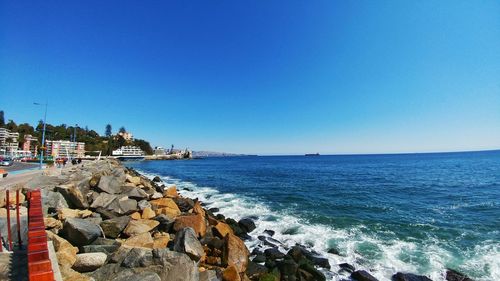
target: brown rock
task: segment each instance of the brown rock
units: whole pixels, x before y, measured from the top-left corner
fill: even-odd
[[[228,224],[222,222],[218,222],[218,223],[214,228],[213,226],[214,234],[215,234],[221,238],[223,238],[228,234],[234,234],[233,230],[232,230]]]
[[[230,264],[223,272],[222,277],[223,281],[241,281],[241,279],[238,271],[235,266],[231,265]]]
[[[202,207],[199,201],[198,201],[194,204],[193,209],[193,213],[203,215],[201,216],[205,217],[205,211]]]
[[[237,271],[241,273],[245,271],[248,265],[249,252],[246,246],[242,240],[238,237],[233,234],[229,233],[225,237],[225,248],[223,260],[224,263],[230,265],[234,265]]]
[[[69,267],[61,266],[60,268],[61,276],[63,280],[80,281],[90,281],[95,280],[89,276],[82,274],[74,270]]]
[[[137,176],[131,176],[127,174],[126,179],[129,182],[135,185],[135,186],[139,186],[137,185],[141,184],[141,178]]]
[[[208,256],[207,255],[205,262],[208,264],[217,266],[221,266],[222,264],[222,262],[220,257]]]
[[[206,221],[204,217],[198,214],[199,215],[186,215],[177,217],[175,220],[173,227],[175,231],[178,231],[186,227],[192,227],[198,237],[202,237],[205,236],[206,232]]]
[[[139,212],[135,212],[131,214],[130,217],[135,220],[140,220],[141,218],[141,214]]]
[[[127,226],[124,230],[123,233],[128,236],[130,237],[134,236],[151,231],[153,229],[160,224],[159,223],[159,222],[155,220],[139,219],[141,220],[130,220],[130,221]]]
[[[144,232],[146,233],[143,233],[127,239],[122,245],[125,246],[134,247],[153,248],[154,246],[154,241],[149,232]]]
[[[168,233],[165,233],[161,235],[157,235],[155,234],[153,247],[154,249],[159,248],[166,248],[168,243],[170,239],[170,237]]]
[[[150,201],[150,204],[154,207],[158,209],[161,208],[170,208],[175,210],[179,210],[179,214],[180,212],[180,210],[176,203],[170,198],[161,198],[154,200]]]
[[[150,219],[155,217],[156,215],[156,214],[151,208],[147,207],[143,210],[142,215],[142,219]]]
[[[84,218],[88,217],[92,215],[92,212],[89,210],[83,210],[64,208],[62,208],[57,210],[59,220],[64,220],[68,218]]]
[[[164,197],[173,198],[174,198],[179,196],[175,185],[169,187],[164,191],[163,195]]]
[[[15,206],[16,202],[16,192],[14,191],[10,191],[9,197],[9,201],[11,206]],[[5,191],[1,191],[3,192],[0,192],[0,208],[4,207],[6,202],[6,200]],[[19,192],[19,202],[20,204],[24,202],[25,201],[25,197],[23,193],[22,195],[22,192]]]
[[[174,210],[175,209],[165,208],[159,208],[161,209],[157,209],[156,212],[157,215],[161,215],[161,214],[165,215],[171,219],[175,219],[176,217],[180,215],[180,211]]]
[[[79,248],[75,247],[66,240],[50,231],[46,231],[48,240],[51,240],[53,243],[57,258],[58,258],[58,262],[61,267],[72,267],[76,260],[76,254],[78,253],[78,249]]]
[[[45,228],[48,229],[62,229],[63,226],[61,221],[58,220],[54,218],[50,217],[45,217],[44,220]]]

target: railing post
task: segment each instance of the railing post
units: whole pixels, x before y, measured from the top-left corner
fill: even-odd
[[[9,251],[12,251],[12,242],[11,231],[10,212],[10,203],[9,194],[9,190],[6,190],[6,202],[7,220],[8,238],[8,245]]]
[[[17,225],[18,243],[20,250],[22,247],[21,228],[20,213],[20,199],[19,190],[16,190],[16,209]]]

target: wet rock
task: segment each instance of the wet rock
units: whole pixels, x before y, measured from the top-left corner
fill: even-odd
[[[163,271],[159,274],[162,280],[183,281],[199,281],[199,273],[197,263],[189,258],[187,255],[182,253],[171,251],[167,249],[153,249],[153,256],[156,264],[163,265]]]
[[[93,271],[102,266],[106,262],[107,256],[105,253],[95,252],[97,253],[89,253],[79,254],[76,256],[76,260],[72,268],[77,271],[80,272],[86,272]]]
[[[211,208],[208,210],[213,213],[216,213],[220,211],[220,209],[215,207]]]
[[[116,177],[112,176],[101,176],[98,184],[97,187],[100,191],[105,192],[109,194],[117,194],[121,193],[122,189],[122,184]]]
[[[278,263],[278,267],[281,275],[281,280],[291,281],[295,281],[296,279],[296,273],[298,269],[298,265],[291,259],[286,259]]]
[[[272,260],[281,259],[285,257],[285,254],[284,254],[277,249],[279,248],[269,248],[264,251],[264,253],[267,258]]]
[[[155,176],[152,181],[154,182],[158,182],[156,183],[161,182],[162,182],[161,178],[157,176]]]
[[[123,231],[124,234],[130,237],[133,236],[148,232],[152,230],[157,226],[159,225],[159,222],[154,220],[146,220],[140,219],[142,220],[130,220],[128,224],[124,230]]]
[[[255,262],[249,262],[245,273],[249,278],[253,280],[257,279],[257,281],[259,277],[263,275],[268,271],[266,267]]]
[[[261,254],[257,254],[253,259],[252,261],[256,263],[262,263],[266,261],[266,259],[265,255]]]
[[[187,227],[191,227],[195,232],[198,237],[203,237],[206,233],[207,230],[205,218],[203,216],[199,215],[184,215],[176,218],[173,227],[174,230],[177,231]]]
[[[379,281],[365,270],[357,270],[359,271],[355,271],[351,274],[351,278],[357,281]]]
[[[312,276],[313,278],[312,280],[322,281],[326,281],[326,278],[323,273],[316,269],[313,265],[306,263],[299,265],[299,267],[300,269],[306,272]]]
[[[425,276],[418,275],[410,273],[403,273],[399,272],[392,276],[392,280],[395,281],[432,281],[431,279]]]
[[[345,271],[349,273],[351,273],[355,271],[355,267],[350,264],[346,263],[341,263],[340,265],[339,263],[340,271]]]
[[[274,237],[275,231],[266,229],[265,231],[264,229],[264,233],[272,237],[273,235]]]
[[[328,253],[336,255],[340,255],[340,252],[335,248],[331,248],[327,250]]]
[[[467,276],[466,275],[452,269],[447,269],[446,274],[446,280],[449,281],[474,281],[471,279]]]
[[[248,233],[248,232],[252,232],[256,227],[254,221],[249,218],[242,218],[238,223],[238,224],[244,231]]]
[[[185,253],[190,256],[192,260],[199,261],[205,254],[204,250],[201,244],[198,240],[196,234],[192,228],[188,227],[182,229],[176,233],[174,244],[174,250],[180,252]]]
[[[118,217],[106,220],[100,223],[100,225],[106,237],[115,238],[117,238],[125,228],[128,224],[130,222],[130,218],[127,216],[121,216],[123,217]]]
[[[69,206],[73,208],[78,208],[85,209],[89,207],[86,197],[76,186],[72,184],[67,184],[69,185],[60,185],[56,187],[56,191],[60,193],[65,199]]]
[[[247,248],[241,239],[236,236],[232,234],[228,234],[225,238],[225,248],[223,260],[224,264],[230,264],[234,265],[238,272],[242,273],[246,270],[248,263],[249,252]]]
[[[132,248],[128,253],[123,261],[121,265],[124,267],[130,268],[139,267],[146,267],[153,264],[153,256],[152,251],[151,249],[141,248]]]
[[[75,218],[68,218],[65,222],[62,229],[61,234],[64,238],[68,240],[72,245],[79,246],[87,245],[91,243],[98,237],[101,235],[100,227],[92,223],[88,222],[83,219]]]
[[[233,233],[237,236],[241,237],[244,234],[246,234],[245,230],[243,230],[235,220],[230,218],[226,218],[225,221],[231,228],[233,231]]]
[[[261,235],[257,237],[259,238],[258,239],[263,242],[264,245],[271,247],[276,247],[282,243],[277,240],[266,236]]]

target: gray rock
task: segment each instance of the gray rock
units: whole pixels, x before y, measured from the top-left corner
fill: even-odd
[[[97,239],[93,241],[91,245],[114,245],[121,246],[121,242],[118,241],[114,239],[110,239],[101,237],[98,237]]]
[[[87,276],[92,277],[95,281],[102,280],[106,280],[113,281],[119,278],[127,276],[131,276],[135,273],[130,269],[126,268],[122,268],[119,264],[113,263],[115,264],[107,264],[92,272],[86,274]]]
[[[222,279],[218,277],[215,270],[206,270],[204,271],[199,273],[199,280],[202,281],[221,281]],[[267,270],[266,271],[267,273]]]
[[[109,256],[116,252],[120,246],[121,245],[87,245],[80,247],[80,253],[94,253],[99,252],[104,253]]]
[[[351,278],[357,281],[379,281],[365,270],[357,270],[359,271],[355,271],[351,274]]]
[[[153,264],[153,256],[152,251],[151,249],[143,248],[133,248],[128,252],[123,261],[121,265],[124,267],[130,268],[141,267],[145,267],[149,266]]]
[[[119,210],[113,210],[119,214],[124,214],[122,215],[130,214],[136,211],[137,211],[137,201],[132,199],[126,198],[126,197],[118,200]]]
[[[198,261],[204,255],[204,251],[203,247],[197,238],[197,236],[193,229],[189,227],[180,230],[176,234],[174,242],[174,250],[180,252],[185,253],[190,256],[193,260]]]
[[[159,231],[170,232],[171,229],[174,223],[174,220],[163,214],[161,214],[157,216],[153,219],[160,223],[158,227],[158,229]]]
[[[78,188],[73,184],[69,184],[65,185],[60,185],[56,187],[56,191],[57,191],[62,194],[71,208],[85,209],[89,207],[86,195],[83,194],[79,188]]]
[[[82,246],[87,245],[91,243],[101,235],[101,231],[99,226],[80,218],[67,218],[64,223],[63,228],[61,232],[61,236],[67,240],[73,245],[78,246]]]
[[[242,218],[238,223],[239,225],[244,231],[249,232],[253,231],[256,227],[254,221],[249,218]]]
[[[117,238],[120,234],[125,228],[129,222],[130,221],[130,217],[126,216],[120,216],[122,217],[118,217],[106,220],[100,223],[100,225],[106,237],[115,238]]]
[[[142,211],[146,208],[152,208],[152,205],[146,200],[142,200],[138,202],[138,208]]]
[[[464,274],[452,269],[447,269],[446,274],[446,280],[449,281],[474,281],[465,275]]]
[[[196,262],[190,259],[188,255],[182,253],[171,251],[165,247],[161,249],[153,249],[153,255],[155,263],[163,266],[163,271],[159,273],[161,280],[178,281],[199,281],[199,276],[198,267]]]
[[[150,271],[144,271],[139,273],[130,275],[131,276],[121,276],[114,279],[111,281],[161,281],[161,279],[157,273]]]
[[[136,200],[140,200],[147,199],[149,196],[146,192],[139,188],[131,187],[127,187],[128,190],[122,193],[124,194],[128,196],[128,197]]]
[[[110,259],[110,262],[115,263],[121,264],[130,251],[132,249],[128,247],[121,247],[115,252],[114,252]]]
[[[101,208],[108,209],[108,207],[117,197],[118,196],[106,193],[102,192],[104,193],[100,193],[93,201],[90,207],[96,209]]]
[[[97,186],[98,189],[109,194],[117,194],[121,193],[123,181],[121,181],[115,177],[113,176],[101,176],[101,177]]]
[[[49,176],[45,175],[37,175],[33,177],[25,184],[25,188],[30,190],[31,189],[39,188],[42,189],[49,188],[49,189],[61,184],[67,180],[66,177]]]
[[[154,192],[151,194],[150,195],[152,200],[154,199],[158,199],[163,197],[163,194],[155,191],[156,192]]]
[[[76,256],[76,260],[72,268],[77,271],[80,272],[86,272],[93,271],[102,266],[106,262],[107,256],[105,253],[97,252],[93,253],[89,253],[77,254]]]
[[[42,205],[44,214],[53,213],[54,213],[59,209],[65,208],[69,208],[68,204],[67,204],[66,200],[60,193],[48,190],[49,189],[42,189],[42,200],[43,204]]]

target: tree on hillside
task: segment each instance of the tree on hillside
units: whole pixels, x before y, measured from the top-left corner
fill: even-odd
[[[1,127],[5,126],[4,111],[2,111],[4,110],[0,111],[0,127]]]
[[[15,132],[17,132],[17,125],[13,120],[9,120],[9,122],[4,126],[9,130]]]
[[[110,136],[111,138],[112,132],[112,128],[111,124],[107,124],[105,130],[105,136],[109,138]]]
[[[123,133],[122,134],[126,133],[126,131],[125,127],[122,126],[119,130],[119,133]]]
[[[149,142],[146,141],[141,139],[135,139],[133,142],[134,145],[137,146],[143,150],[147,155],[151,155],[153,154],[153,150]]]

